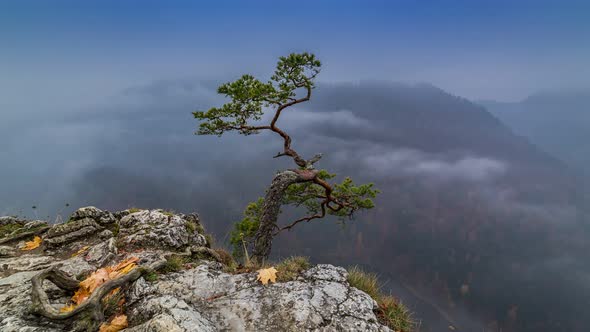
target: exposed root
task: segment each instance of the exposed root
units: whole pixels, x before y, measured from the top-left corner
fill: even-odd
[[[95,289],[92,293],[89,298],[82,302],[71,311],[67,312],[61,312],[52,306],[43,287],[44,280],[49,280],[59,288],[63,290],[74,291],[80,287],[80,282],[72,278],[60,270],[61,265],[53,266],[36,275],[32,279],[32,313],[45,317],[51,320],[61,321],[71,319],[75,317],[83,317],[87,325],[82,328],[89,330],[96,330],[105,319],[104,315],[103,298],[113,290],[138,279],[143,275],[149,274],[167,267],[167,259],[161,259],[148,266],[139,266],[133,269],[128,273],[106,282]],[[182,256],[203,255],[207,256],[217,261],[223,261],[218,253],[209,248],[192,246],[186,249],[184,253],[174,254]]]
[[[90,330],[97,330],[99,325],[104,321],[104,312],[102,299],[113,290],[138,279],[143,275],[163,268],[166,264],[166,260],[160,260],[148,266],[139,266],[135,268],[128,273],[114,279],[110,280],[99,286],[92,293],[89,298],[69,312],[61,312],[51,305],[47,295],[43,288],[43,281],[47,279],[63,290],[73,291],[79,288],[80,282],[66,275],[63,271],[59,270],[59,266],[54,266],[38,274],[32,278],[32,312],[52,320],[65,320],[83,314],[87,317],[89,326],[85,327]]]

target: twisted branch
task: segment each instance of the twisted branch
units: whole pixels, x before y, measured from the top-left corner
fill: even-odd
[[[326,213],[326,212],[325,208],[327,204],[327,200],[325,200],[320,204],[321,212],[313,215],[304,217],[296,220],[294,221],[290,224],[279,229],[275,234],[276,235],[281,232],[285,230],[289,230],[293,228],[296,225],[301,222],[308,222],[315,219],[319,219],[325,217]]]

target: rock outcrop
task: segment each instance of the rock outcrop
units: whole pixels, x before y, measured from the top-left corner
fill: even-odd
[[[75,285],[95,270],[135,257],[139,265],[128,278],[129,282],[119,286],[123,301],[118,302],[118,311],[127,315],[129,326],[124,331],[143,332],[156,331],[390,331],[378,322],[374,311],[378,306],[371,297],[348,284],[346,270],[330,265],[316,265],[301,273],[294,280],[263,285],[258,281],[254,272],[236,273],[223,264],[219,254],[209,247],[198,216],[169,213],[161,210],[124,211],[111,213],[92,207],[77,210],[67,223],[50,226],[43,223],[26,226],[28,222],[12,218],[0,218],[1,225],[16,228],[3,237],[8,240],[0,246],[0,332],[96,330],[101,323],[91,320],[110,319],[105,300],[96,304],[107,313],[94,316],[85,311],[58,318],[43,314],[38,301],[46,301],[50,311],[57,312],[68,304],[73,292],[54,280],[41,282],[42,293],[34,293],[31,280],[49,271],[60,271],[68,283]],[[41,236],[43,241],[40,247],[31,251],[21,251],[24,243],[34,236]],[[18,229],[30,235],[24,238],[14,237]]]
[[[185,218],[181,215],[177,215],[157,210],[146,210],[130,214],[122,218],[119,223],[119,240],[127,247],[147,249],[160,249],[179,250],[190,245],[205,246],[206,242],[204,235],[198,232],[200,225],[195,217]]]
[[[208,263],[189,270],[167,275],[153,285],[140,279],[130,291],[128,311],[133,318],[146,322],[135,327],[132,331],[154,331],[154,326],[162,326],[175,331],[190,331],[192,327],[197,331],[387,331],[377,321],[373,310],[377,304],[368,295],[348,285],[346,281],[346,270],[329,265],[318,265],[305,272],[298,280],[265,286],[259,284],[254,273],[234,275],[223,273],[218,264]]]

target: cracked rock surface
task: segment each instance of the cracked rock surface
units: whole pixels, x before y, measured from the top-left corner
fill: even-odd
[[[172,249],[177,250],[188,245],[194,245],[203,246],[207,244],[205,237],[197,231],[200,225],[195,224],[190,227],[191,223],[198,223],[198,218],[195,222],[192,218],[188,220],[179,215],[164,212],[160,210],[145,210],[130,214],[122,218],[119,223],[119,238],[125,245],[138,248],[143,248]]]
[[[232,275],[221,272],[219,264],[207,263],[192,269],[167,275],[152,283],[148,283],[142,279],[138,280],[130,290],[128,298],[130,317],[144,322],[131,330],[139,332],[175,330],[173,331],[389,331],[389,329],[379,324],[373,311],[377,305],[370,296],[348,285],[346,278],[347,272],[342,268],[329,265],[318,265],[305,272],[298,280],[264,286],[257,282],[255,273]]]
[[[228,274],[221,263],[200,259],[179,271],[159,274],[156,279],[148,282],[142,277],[124,288],[125,299],[124,312],[128,317],[129,327],[123,331],[133,332],[236,331],[390,331],[387,327],[379,324],[373,311],[377,306],[374,300],[366,294],[350,286],[346,280],[347,272],[342,268],[329,265],[317,265],[302,273],[293,281],[264,285],[256,280],[256,273]],[[22,240],[11,241],[3,244],[0,251],[0,332],[72,331],[76,325],[71,321],[52,321],[31,312],[31,278],[47,268],[56,266],[73,278],[79,278],[103,267],[117,263],[131,255],[138,257],[141,264],[149,263],[172,253],[177,255],[198,247],[208,246],[198,216],[167,213],[161,210],[126,211],[111,213],[92,207],[77,210],[67,223],[55,225],[42,235],[43,245],[32,251],[21,252]],[[60,309],[67,304],[71,294],[46,281],[44,287],[52,306]],[[5,218],[1,222],[12,222],[24,226],[27,222]]]

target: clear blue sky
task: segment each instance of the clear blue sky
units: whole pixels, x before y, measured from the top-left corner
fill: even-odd
[[[2,0],[0,4],[0,97],[15,102],[34,89],[41,100],[56,100],[72,94],[88,99],[99,98],[131,85],[146,83],[153,80],[186,77],[222,79],[246,72],[264,74],[271,70],[277,56],[303,50],[315,52],[325,64],[320,81],[349,81],[369,79],[432,83],[452,93],[474,99],[517,100],[539,90],[588,87],[590,82],[590,1],[497,0],[441,1],[319,1],[255,1],[130,1],[116,0],[52,1]]]

